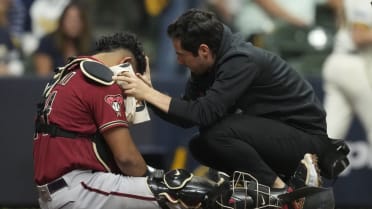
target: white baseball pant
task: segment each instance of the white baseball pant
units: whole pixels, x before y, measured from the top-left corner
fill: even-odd
[[[41,209],[70,209],[74,208],[85,209],[99,209],[108,208],[113,209],[117,208],[124,209],[160,209],[158,204],[148,186],[146,177],[131,177],[102,172],[93,172],[89,170],[75,170],[62,176],[67,185],[50,195],[49,200],[45,198],[39,198],[39,202]]]
[[[325,93],[324,102],[324,106],[327,113],[327,127],[328,135],[332,138],[344,139],[346,137],[354,115],[356,115],[362,124],[370,144],[372,145],[372,113],[371,109],[372,105],[372,86],[367,77],[368,70],[372,71],[372,69],[368,69],[364,59],[360,55],[354,54],[339,54],[335,53],[330,55],[325,61],[323,71],[324,89]]]

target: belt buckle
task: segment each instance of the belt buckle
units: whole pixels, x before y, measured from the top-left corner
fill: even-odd
[[[47,201],[51,201],[52,199],[49,191],[48,186],[46,183],[45,185],[39,186],[37,186],[38,191],[39,195],[39,196],[41,199],[42,200],[46,202]]]

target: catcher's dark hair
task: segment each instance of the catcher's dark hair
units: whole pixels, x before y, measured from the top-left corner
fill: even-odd
[[[194,56],[197,56],[200,44],[206,44],[211,50],[216,55],[220,46],[222,38],[223,32],[223,23],[217,19],[216,15],[209,11],[205,11],[198,9],[192,8],[194,9],[190,9],[184,13],[174,22],[169,25],[167,29],[167,33],[170,38],[175,38],[180,39],[182,48],[193,53]]]
[[[112,35],[106,36],[102,36],[96,43],[96,51],[99,52],[111,52],[120,49],[124,49],[128,50],[133,54],[138,66],[137,67],[137,72],[143,74],[145,71],[146,65],[146,61],[142,43],[140,42],[135,34],[130,32],[119,32]]]

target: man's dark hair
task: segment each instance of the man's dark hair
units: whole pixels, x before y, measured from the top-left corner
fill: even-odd
[[[170,38],[175,38],[180,39],[182,48],[186,50],[191,52],[196,57],[198,53],[198,49],[201,44],[206,44],[211,50],[216,55],[220,46],[223,33],[223,24],[217,18],[214,13],[197,9],[190,9],[183,14],[174,22],[168,26],[167,33]]]
[[[145,71],[146,65],[146,61],[144,52],[142,44],[138,40],[137,36],[134,34],[130,32],[121,32],[117,33],[113,34],[115,35],[108,36],[104,36],[101,38],[96,42],[96,51],[99,52],[111,52],[120,49],[125,49],[129,51],[133,54],[138,66],[137,65],[137,69],[138,73],[143,74]]]

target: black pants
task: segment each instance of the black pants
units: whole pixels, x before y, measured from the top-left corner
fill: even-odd
[[[195,159],[201,163],[212,168],[231,174],[235,171],[243,171],[251,174],[262,184],[271,186],[277,176],[289,177],[293,174],[305,153],[311,153],[321,155],[325,150],[329,142],[327,136],[313,135],[307,133],[277,121],[245,115],[233,115],[226,118],[209,128],[201,130],[189,143],[190,150]]]

